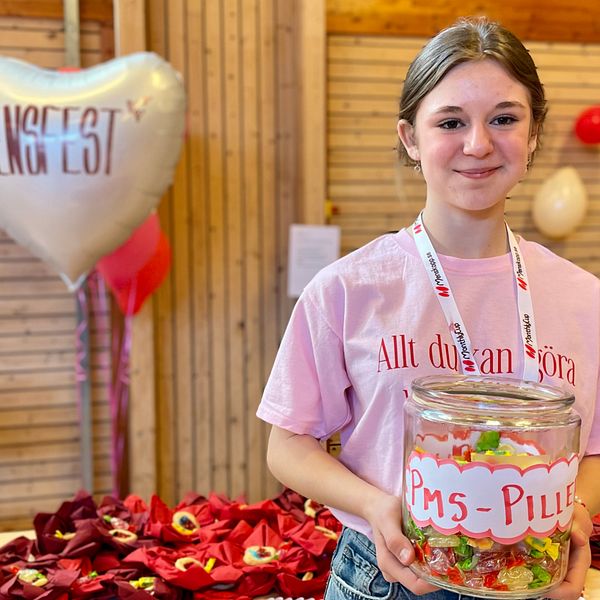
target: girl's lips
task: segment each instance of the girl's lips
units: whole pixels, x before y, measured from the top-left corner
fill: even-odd
[[[490,176],[496,172],[500,167],[490,167],[492,168],[481,169],[477,169],[457,170],[456,172],[461,175],[468,178],[475,179],[482,179]]]

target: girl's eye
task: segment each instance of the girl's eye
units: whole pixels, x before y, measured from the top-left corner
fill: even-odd
[[[491,122],[500,125],[510,125],[518,121],[515,117],[509,115],[502,115],[497,117]]]
[[[461,121],[457,119],[448,119],[439,124],[439,127],[443,129],[456,129],[461,126]]]

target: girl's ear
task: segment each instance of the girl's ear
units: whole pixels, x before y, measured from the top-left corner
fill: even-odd
[[[420,161],[420,155],[416,140],[414,127],[410,122],[405,119],[401,119],[398,123],[397,128],[398,135],[407,152],[408,156],[414,161]]]
[[[537,125],[534,125],[531,130],[530,137],[528,143],[528,149],[529,155],[533,154],[535,151],[537,147],[537,139],[538,129]]]
[[[530,156],[536,150],[537,146],[537,134],[533,134],[530,138],[528,144],[528,149]]]

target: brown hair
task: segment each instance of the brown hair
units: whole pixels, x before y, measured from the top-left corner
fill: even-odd
[[[536,66],[528,51],[519,39],[511,32],[498,23],[489,21],[483,17],[477,18],[461,18],[456,23],[440,32],[427,43],[417,55],[409,67],[404,83],[400,101],[399,119],[405,119],[414,126],[417,111],[422,100],[443,78],[454,67],[465,62],[482,60],[488,58],[495,60],[506,69],[508,73],[527,88],[530,95],[533,124],[531,133],[538,136],[538,148],[547,110],[547,105],[543,86],[539,78]],[[407,154],[404,147],[400,142],[398,151],[408,165],[416,164]]]

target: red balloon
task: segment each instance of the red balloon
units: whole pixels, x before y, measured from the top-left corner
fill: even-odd
[[[154,211],[133,233],[127,241],[112,252],[99,260],[96,266],[99,272],[111,287],[122,287],[132,280],[135,276],[153,256],[157,249],[161,234],[159,217]]]
[[[575,126],[575,132],[580,141],[586,144],[595,144],[600,143],[600,105],[595,105],[583,111],[577,119]]]
[[[162,283],[169,271],[171,263],[171,250],[168,238],[161,230],[155,253],[136,275],[128,282],[120,286],[111,285],[110,281],[106,281],[113,293],[121,311],[126,315],[134,315],[140,310],[144,302]]]

